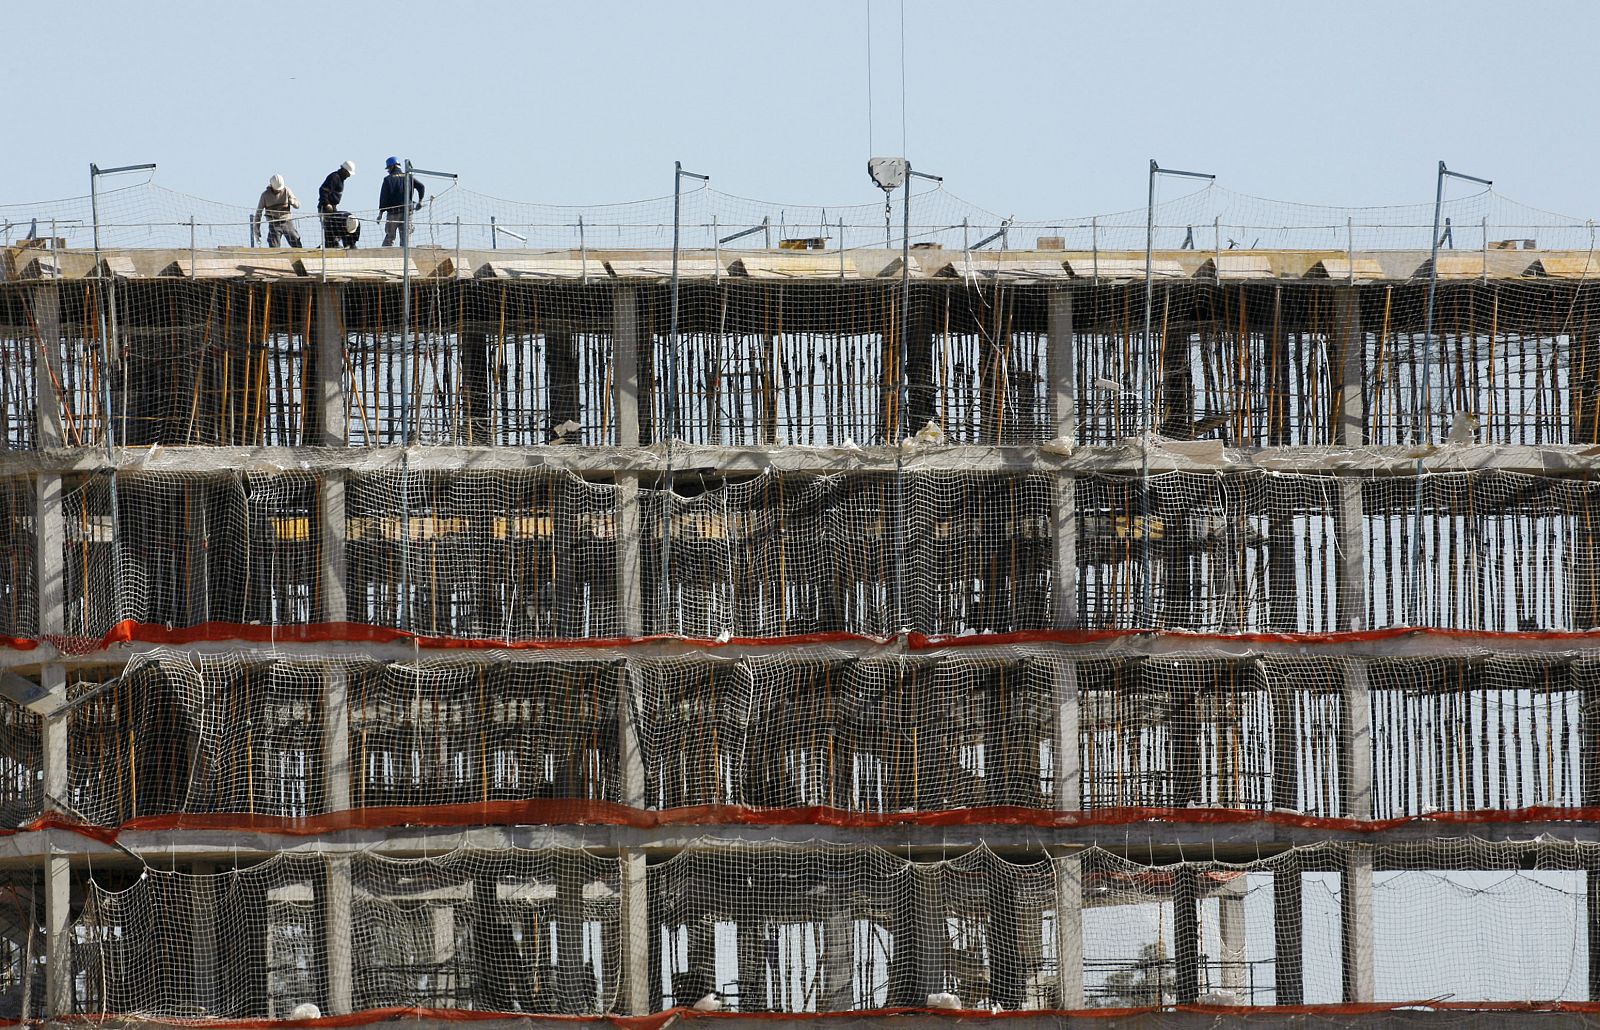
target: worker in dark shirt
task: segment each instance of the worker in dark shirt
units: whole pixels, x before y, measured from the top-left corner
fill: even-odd
[[[393,246],[397,233],[402,235],[402,246],[407,242],[405,238],[405,205],[407,201],[405,186],[405,172],[398,158],[391,156],[386,160],[387,173],[381,183],[379,200],[380,216],[385,225],[384,247]],[[420,210],[426,187],[413,176],[411,185],[416,196],[414,210]]]
[[[318,210],[322,217],[324,232],[324,246],[330,248],[350,246],[347,240],[347,216],[337,210],[342,200],[345,182],[355,172],[355,162],[347,160],[325,178],[319,189]]]

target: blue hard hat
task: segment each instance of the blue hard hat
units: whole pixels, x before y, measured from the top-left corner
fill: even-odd
[[[394,156],[391,156],[387,158],[385,163],[386,167],[393,167],[397,166],[401,163],[398,158]]]

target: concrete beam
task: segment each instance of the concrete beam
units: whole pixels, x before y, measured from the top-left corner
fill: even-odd
[[[979,840],[1000,855],[1036,860],[1044,848],[1098,845],[1138,862],[1171,863],[1200,852],[1226,862],[1247,862],[1292,848],[1350,841],[1349,830],[1288,827],[1263,822],[1235,824],[1165,822],[1134,834],[1122,822],[1057,829],[1008,824],[953,827],[898,826],[862,829],[819,825],[706,824],[646,829],[607,825],[399,826],[308,835],[233,830],[149,831],[125,829],[117,840],[134,853],[164,862],[174,855],[182,860],[232,861],[237,857],[262,858],[281,852],[310,854],[371,852],[398,858],[434,856],[458,847],[480,849],[586,849],[605,854],[634,850],[664,859],[692,847],[742,848],[767,843],[868,845],[914,856],[946,856],[970,851]],[[1475,840],[1512,843],[1539,836],[1576,843],[1600,844],[1600,823],[1561,821],[1471,824],[1419,821],[1361,835],[1372,846],[1437,842],[1441,836],[1471,835]],[[128,860],[117,849],[85,836],[61,830],[18,833],[2,841],[0,864],[39,861],[51,848],[114,865]]]
[[[771,446],[674,443],[672,465],[720,475],[747,475],[768,470],[820,475],[895,471],[897,458],[909,472],[936,471],[1139,475],[1143,467],[1138,440],[1102,446],[1081,446],[1064,455],[1056,446],[964,444],[922,445],[909,455],[889,446]],[[1564,477],[1600,474],[1600,452],[1573,445],[1441,445],[1418,457],[1414,447],[1370,445],[1357,450],[1330,447],[1226,448],[1211,440],[1182,441],[1157,438],[1151,446],[1150,467],[1153,473],[1180,471],[1227,474],[1257,470],[1338,476],[1354,480],[1412,476],[1420,464],[1425,473],[1495,470]],[[200,448],[174,447],[121,451],[113,464],[101,448],[67,448],[52,452],[0,451],[0,477],[29,476],[41,471],[68,474],[103,472],[113,467],[150,472],[179,472],[280,468],[366,472],[398,471],[403,457],[399,448],[233,446]],[[656,476],[667,468],[665,445],[606,446],[565,444],[523,447],[430,446],[411,450],[406,459],[415,471],[548,469],[599,479],[627,472]]]
[[[1341,658],[1425,658],[1511,656],[1560,660],[1592,643],[1580,636],[1564,644],[1546,637],[1437,635],[1424,632],[1343,642],[1288,636],[1277,640],[1200,635],[1160,635],[1132,632],[1125,636],[1080,644],[1041,642],[1027,645],[1032,653],[1076,660],[1141,657],[1241,659],[1270,656]],[[121,645],[84,653],[62,654],[47,642],[32,650],[0,649],[0,669],[29,675],[54,662],[66,668],[116,668],[155,650],[180,656],[227,655],[246,661],[263,661],[288,655],[299,659],[335,661],[350,658],[352,644],[339,642],[271,645],[257,640],[223,639],[171,645]],[[675,639],[643,640],[611,649],[614,656],[632,658],[696,657],[709,662],[733,662],[758,656],[874,658],[907,653],[903,640],[845,640],[817,649],[776,638],[772,643],[727,643]],[[478,663],[495,658],[507,658],[506,653],[456,647],[430,648],[405,641],[385,644],[360,644],[360,656],[375,661],[405,661],[423,653],[430,661]],[[971,646],[917,651],[928,657],[1015,658],[1015,645]],[[518,650],[515,661],[571,661],[581,647]]]
[[[1247,1009],[1234,1014],[1213,1009],[1198,1011],[1097,1013],[1085,1024],[1099,1030],[1258,1030],[1264,1027],[1320,1027],[1331,1023],[1344,1030],[1593,1030],[1600,1027],[1600,1015],[1573,1012],[1553,1005],[1549,1011],[1509,1010],[1505,1008],[1430,1010],[1415,1008],[1361,1012],[1311,1009],[1306,1015],[1283,1015]],[[828,1021],[816,1016],[805,1017],[810,1024],[847,1030],[864,1026],[877,1030],[969,1030],[980,1019],[969,1012],[919,1012],[894,1014],[846,1014]],[[471,1020],[475,1030],[573,1030],[571,1017],[523,1015],[510,1019],[479,1019],[475,1013]],[[1011,1030],[1061,1030],[1065,1026],[1077,1027],[1081,1020],[1066,1022],[1057,1012],[1018,1012],[985,1023]],[[721,1030],[772,1030],[772,1016],[723,1012],[704,1022]],[[403,1017],[404,1030],[460,1030],[461,1018],[426,1017],[409,1011]],[[102,1024],[120,1030],[158,1030],[171,1024],[137,1017],[124,1019],[106,1018]],[[82,1016],[72,1020],[40,1022],[47,1030],[77,1030],[83,1026]],[[603,1017],[586,1025],[615,1030],[637,1024]],[[691,1021],[670,1016],[676,1026]]]

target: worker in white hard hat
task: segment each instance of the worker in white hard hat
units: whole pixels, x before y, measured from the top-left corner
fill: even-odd
[[[319,189],[318,210],[322,215],[324,230],[324,246],[329,248],[354,246],[346,227],[348,216],[338,210],[342,200],[345,182],[353,175],[356,167],[354,161],[346,160],[325,178]]]
[[[280,235],[291,248],[299,248],[303,245],[292,220],[291,211],[299,207],[299,202],[293,191],[287,186],[282,174],[273,174],[260,197],[257,207],[251,221],[252,240],[259,238],[259,227],[264,214],[267,222],[267,247],[278,247]]]

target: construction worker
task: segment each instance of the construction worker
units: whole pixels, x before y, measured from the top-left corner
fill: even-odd
[[[405,172],[398,158],[390,155],[386,161],[387,173],[381,184],[379,201],[380,217],[385,223],[384,247],[393,246],[397,233],[402,235],[402,246],[407,242],[404,238],[405,206],[407,200],[405,188]],[[425,192],[424,184],[413,176],[412,185],[416,198],[413,210],[420,210]]]
[[[324,232],[324,246],[330,248],[354,246],[347,229],[348,215],[338,210],[343,194],[345,182],[353,175],[356,167],[352,160],[346,160],[325,178],[319,190],[318,210],[322,217]]]
[[[277,248],[280,236],[285,239],[291,248],[299,248],[303,245],[291,218],[291,210],[300,207],[299,202],[292,190],[288,188],[282,174],[273,174],[261,195],[251,223],[252,239],[259,238],[259,226],[264,213],[267,223],[267,246]]]

